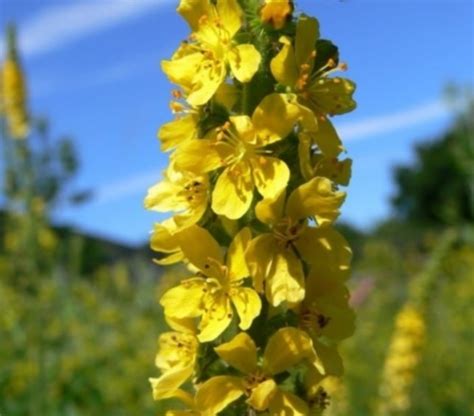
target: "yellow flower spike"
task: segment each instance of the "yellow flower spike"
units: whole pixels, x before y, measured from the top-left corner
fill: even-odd
[[[27,96],[25,79],[16,51],[16,42],[14,29],[10,27],[8,32],[7,41],[7,56],[0,69],[0,113],[3,113],[6,119],[9,134],[12,138],[19,139],[23,139],[27,136],[29,129],[27,106]]]
[[[314,216],[321,225],[325,225],[335,220],[339,213],[339,208],[345,197],[345,193],[332,191],[330,181],[325,178],[315,178],[294,190],[288,199],[284,209],[285,191],[274,200],[261,200],[256,207],[256,214],[258,219],[272,227],[272,232],[262,234],[253,239],[247,250],[246,257],[250,272],[254,280],[254,286],[259,293],[265,291],[267,299],[275,307],[285,301],[292,303],[300,302],[304,296],[304,275],[303,268],[299,255],[310,264],[316,261],[319,251],[326,255],[325,250],[320,248],[320,234],[326,235],[322,227],[314,228],[308,225],[307,218]],[[335,245],[340,249],[336,252],[330,252],[334,259],[339,260],[338,253],[346,247],[334,236]],[[345,268],[347,264],[339,262],[329,264],[328,267]]]
[[[406,412],[410,409],[411,403],[411,389],[415,379],[417,367],[422,358],[422,350],[425,342],[426,330],[426,326],[423,311],[420,307],[416,307],[407,302],[398,313],[395,320],[395,328],[389,346],[382,373],[382,378],[379,389],[379,396],[377,406],[377,411],[382,415],[391,415]]]
[[[215,5],[209,0],[182,0],[178,9],[182,16],[186,18],[193,32],[189,45],[184,49],[184,53],[176,55],[169,61],[162,61],[162,68],[171,81],[183,87],[187,92],[187,102],[192,105],[203,105],[211,99],[228,75],[227,67],[229,66],[231,74],[240,82],[249,82],[258,69],[262,57],[252,44],[235,45],[232,40],[242,24],[242,11],[236,0],[218,0]]]
[[[337,70],[345,70],[347,66],[338,63],[337,48],[328,41],[319,41],[319,25],[316,19],[299,14],[294,31],[289,30],[276,42],[279,30],[292,20],[293,3],[289,0],[263,0],[259,3],[252,0],[181,0],[177,11],[186,19],[192,32],[170,59],[162,62],[162,67],[169,79],[180,88],[173,93],[171,108],[177,119],[164,125],[159,132],[162,149],[173,151],[165,178],[149,190],[145,203],[149,209],[172,212],[174,216],[157,225],[152,236],[152,247],[165,255],[160,263],[184,262],[193,275],[165,292],[160,300],[167,321],[175,331],[161,335],[164,345],[157,363],[164,370],[159,383],[155,380],[155,397],[179,397],[190,410],[168,411],[167,416],[216,416],[222,412],[285,416],[321,415],[328,399],[322,380],[343,374],[343,363],[338,351],[338,342],[351,335],[354,329],[354,315],[348,304],[348,293],[344,284],[348,277],[352,253],[346,241],[331,225],[337,220],[346,195],[338,189],[338,185],[348,185],[352,160],[340,157],[345,149],[328,117],[350,111],[356,106],[352,96],[355,86],[351,81],[330,75]],[[196,363],[196,378],[186,394],[181,388],[186,362],[193,362],[191,337],[201,343],[211,342],[215,353],[204,346]],[[278,327],[287,312],[298,320],[297,327]],[[168,342],[175,332],[181,335],[176,339],[184,348],[173,350]],[[233,323],[257,336],[260,350],[247,332],[237,333]],[[203,184],[195,196],[193,184],[195,180]],[[259,70],[258,78],[246,85]],[[304,385],[295,383],[306,376]]]
[[[197,223],[201,219],[207,208],[209,195],[208,194],[209,183],[207,175],[197,175],[192,173],[174,171],[172,164],[165,173],[162,181],[150,188],[144,202],[145,208],[151,210],[162,212],[174,211],[176,213],[168,223],[174,232]]]
[[[293,12],[293,3],[289,0],[266,0],[260,12],[260,15],[263,22],[270,24],[276,29],[282,29]]]
[[[176,233],[179,245],[184,255],[191,264],[198,268],[205,277],[196,277],[186,280],[180,285],[167,291],[159,301],[165,310],[165,314],[174,317],[201,317],[198,339],[202,342],[213,341],[230,325],[235,309],[240,319],[239,327],[244,330],[249,328],[254,318],[260,313],[261,301],[255,290],[242,286],[244,278],[248,276],[243,247],[247,246],[251,236],[248,228],[244,228],[235,236],[226,256],[226,263],[218,244],[207,231],[197,226],[193,226]]]
[[[231,403],[243,395],[247,396],[247,403],[257,410],[263,411],[268,408],[281,410],[280,406],[283,402],[295,415],[304,414],[305,404],[293,394],[281,390],[272,377],[289,369],[297,363],[313,360],[315,355],[310,338],[305,332],[295,328],[288,327],[280,329],[270,337],[264,352],[262,365],[258,366],[255,344],[248,334],[240,333],[230,341],[215,348],[216,353],[227,363],[241,372],[242,376],[221,376],[213,377],[201,385],[196,397],[200,407],[208,409],[211,414],[215,414],[224,409]]]

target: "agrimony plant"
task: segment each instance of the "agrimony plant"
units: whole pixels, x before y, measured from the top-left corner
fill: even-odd
[[[317,19],[303,14],[294,14],[292,2],[245,0],[182,0],[177,10],[189,25],[191,33],[170,59],[162,62],[162,70],[176,86],[170,106],[176,118],[159,129],[162,150],[170,152],[170,162],[160,182],[151,187],[145,199],[146,209],[174,214],[155,226],[151,238],[151,248],[159,253],[156,263],[163,265],[185,262],[190,276],[165,292],[160,300],[167,321],[172,330],[160,335],[156,364],[162,374],[151,380],[155,400],[179,398],[188,410],[170,411],[166,415],[240,415],[244,414],[297,415],[320,415],[330,400],[322,382],[327,377],[340,377],[344,371],[337,344],[354,332],[354,315],[348,304],[348,291],[345,284],[350,272],[351,251],[344,237],[333,227],[347,194],[339,189],[349,183],[352,160],[339,158],[345,149],[329,117],[353,111],[356,105],[352,97],[356,85],[349,80],[332,74],[347,69],[339,60],[338,49],[332,42],[321,38]]]

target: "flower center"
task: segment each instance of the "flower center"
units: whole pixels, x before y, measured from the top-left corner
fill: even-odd
[[[279,245],[285,249],[291,249],[292,245],[299,237],[299,236],[304,229],[306,225],[304,223],[294,222],[291,218],[287,217],[280,220],[273,228],[273,233]]]
[[[330,322],[331,318],[325,315],[321,312],[314,306],[304,308],[300,314],[300,325],[304,328],[308,330],[315,330],[318,332],[327,326]]]
[[[200,181],[196,179],[192,179],[194,180],[187,181],[183,187],[180,193],[182,197],[186,200],[190,208],[193,208],[202,204],[206,200],[207,196],[207,187]]]
[[[253,388],[254,389],[260,384],[268,379],[268,377],[260,370],[256,370],[255,372],[247,376],[244,380],[246,395],[250,396],[252,392]]]

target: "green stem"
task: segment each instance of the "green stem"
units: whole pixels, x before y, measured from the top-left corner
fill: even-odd
[[[242,114],[249,115],[250,115],[250,83],[244,83],[242,86],[241,106],[241,110]]]

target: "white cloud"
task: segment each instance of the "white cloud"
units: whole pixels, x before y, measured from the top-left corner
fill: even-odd
[[[79,2],[71,0],[48,8],[19,25],[19,44],[23,54],[27,56],[41,55],[53,51],[82,38],[131,19],[137,18],[158,7],[170,4],[171,0],[103,0],[83,1]],[[0,52],[4,49],[4,45],[0,43]]]
[[[120,62],[110,66],[102,68],[94,72],[82,74],[78,77],[74,78],[57,78],[42,79],[32,82],[31,91],[33,98],[39,98],[48,97],[54,95],[69,93],[76,91],[83,91],[86,89],[118,82],[132,78],[154,67],[153,58],[149,57],[153,54],[147,54],[140,56],[135,56],[132,60]]]
[[[141,193],[145,196],[147,189],[158,181],[162,176],[162,169],[155,169],[155,170],[136,175],[123,180],[111,183],[105,186],[100,187],[94,191],[94,196],[91,202],[95,204],[103,204],[119,200],[125,197]]]
[[[372,136],[390,133],[397,130],[410,127],[442,117],[449,114],[449,110],[444,101],[436,100],[404,110],[381,116],[372,117],[362,120],[337,125],[337,130],[340,136],[345,142],[363,140]]]

